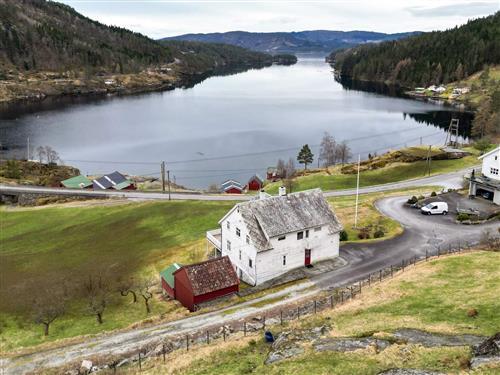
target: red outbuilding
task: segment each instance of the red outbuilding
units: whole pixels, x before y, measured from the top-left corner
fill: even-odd
[[[247,184],[248,188],[248,190],[253,191],[259,191],[262,189],[263,185],[263,180],[257,175],[253,175],[249,180]]]
[[[220,258],[216,258],[200,263],[183,266],[173,273],[175,281],[175,298],[191,311],[195,311],[200,303],[206,302],[226,295],[238,292],[239,288],[239,280],[228,255]]]

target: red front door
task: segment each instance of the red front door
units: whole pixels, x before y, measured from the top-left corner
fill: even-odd
[[[311,249],[305,249],[305,264],[304,262],[305,266],[306,266],[310,265],[311,261]]]

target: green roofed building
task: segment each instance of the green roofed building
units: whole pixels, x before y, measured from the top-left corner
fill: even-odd
[[[77,189],[82,189],[90,187],[92,187],[93,182],[84,176],[80,175],[61,181],[61,186],[66,188]]]
[[[182,267],[183,266],[177,263],[173,263],[173,264],[162,271],[160,272],[162,288],[171,298],[175,298],[175,281],[173,273]]]

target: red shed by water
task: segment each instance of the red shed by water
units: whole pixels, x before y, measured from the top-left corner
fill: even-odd
[[[262,189],[263,185],[263,180],[257,175],[253,175],[249,180],[247,184],[248,188],[248,190],[253,191],[259,191]]]
[[[239,280],[228,256],[216,258],[203,262],[182,267],[173,273],[175,281],[175,298],[191,311],[195,311],[197,306],[201,303],[209,301],[219,297],[238,292],[239,288]]]
[[[240,194],[242,193],[244,189],[242,185],[242,184],[237,181],[233,180],[227,180],[221,184],[222,191],[225,193],[232,194]]]

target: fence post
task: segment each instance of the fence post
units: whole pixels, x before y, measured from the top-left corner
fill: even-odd
[[[333,295],[331,295],[330,298],[330,307],[333,308]]]
[[[226,329],[224,325],[223,327],[223,337],[224,343],[226,340]]]
[[[427,262],[428,260],[428,251],[426,248],[426,253],[425,258]]]
[[[344,300],[344,292],[342,289],[341,294],[341,301],[343,304]]]
[[[362,281],[359,281],[359,292],[361,295],[362,285]]]
[[[393,277],[393,266],[392,265],[390,266],[391,278]]]
[[[166,351],[165,344],[162,344],[162,349],[163,361],[165,364],[166,358]],[[208,331],[207,332],[208,334]]]
[[[246,321],[244,321],[244,335],[245,337],[247,332],[246,325]]]
[[[379,282],[383,281],[382,280],[382,270],[380,270],[379,273]]]
[[[300,306],[297,306],[297,319],[299,319],[300,315]]]
[[[186,350],[189,351],[189,335],[186,335]]]
[[[315,299],[314,301],[314,314],[318,313],[317,312],[317,303]]]
[[[280,310],[280,325],[283,325],[283,312],[284,311]]]
[[[209,331],[207,330],[206,332],[207,344],[211,344],[210,343]]]
[[[141,351],[139,351],[138,357],[139,369],[142,370],[141,355]]]
[[[369,273],[368,278],[368,285],[371,286],[371,273]]]

